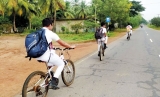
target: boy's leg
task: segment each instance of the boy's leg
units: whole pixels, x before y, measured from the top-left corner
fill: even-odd
[[[106,36],[105,39],[104,43],[105,42],[106,45],[108,41],[108,36]]]
[[[49,88],[54,89],[59,89],[59,87],[57,87],[59,80],[58,79],[64,67],[64,63],[62,59],[56,54],[54,53],[55,54],[51,54],[50,60],[48,64],[46,65],[50,66],[54,65],[58,67],[57,68],[53,76],[51,81],[50,86]]]

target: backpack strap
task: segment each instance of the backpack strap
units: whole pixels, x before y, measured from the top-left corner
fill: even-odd
[[[24,57],[27,58],[29,57],[29,61],[31,61],[31,56],[30,58],[28,55]]]

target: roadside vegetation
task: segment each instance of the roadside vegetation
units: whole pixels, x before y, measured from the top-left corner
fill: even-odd
[[[32,0],[0,0],[0,35],[5,34],[9,35],[10,33],[15,34],[21,34],[19,35],[24,36],[27,34],[32,32],[41,27],[41,22],[43,18],[48,17],[52,19],[54,19],[54,27],[53,31],[60,35],[62,37],[70,41],[71,40],[77,41],[80,40],[92,40],[94,37],[95,28],[100,26],[100,22],[105,21],[106,21],[106,17],[110,17],[111,21],[110,22],[106,22],[107,26],[109,26],[109,35],[110,37],[115,36],[116,36],[116,31],[120,31],[125,28],[128,23],[130,23],[134,28],[138,26],[142,23],[144,22],[144,18],[141,16],[140,12],[144,11],[146,9],[140,4],[142,3],[138,1],[122,0],[119,1],[115,0],[91,0],[91,3],[89,4],[86,3],[85,0]],[[71,25],[72,31],[68,31],[67,27],[62,27],[60,32],[56,31],[56,21],[58,20],[84,20],[84,24],[76,24]],[[67,37],[70,36],[72,37]]]
[[[95,41],[94,34],[93,32],[88,32],[90,33],[86,33],[74,34],[58,34],[62,39],[68,42],[84,42],[91,41]],[[112,31],[108,33],[108,36],[111,37],[115,37],[119,35],[121,33],[122,33],[126,31],[126,29],[117,29],[114,31]]]
[[[158,30],[160,30],[160,17],[153,17],[155,18],[151,19],[150,24],[148,24],[148,27]]]

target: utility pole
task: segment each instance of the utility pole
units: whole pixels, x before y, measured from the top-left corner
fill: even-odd
[[[95,32],[96,30],[96,4],[95,6]]]

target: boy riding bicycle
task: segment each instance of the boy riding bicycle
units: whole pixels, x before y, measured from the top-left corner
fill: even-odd
[[[104,43],[104,49],[108,48],[107,47],[107,45],[106,45],[108,40],[108,36],[105,34],[107,33],[106,26],[105,22],[101,22],[101,28],[99,28],[103,30],[102,31],[103,35],[101,39],[97,39],[98,47],[98,56],[100,56],[100,51],[101,41],[105,42]]]
[[[59,77],[64,67],[64,63],[62,59],[56,54],[54,49],[53,48],[52,41],[56,41],[58,43],[62,46],[68,48],[75,48],[75,46],[72,46],[68,44],[61,40],[57,34],[53,32],[52,33],[53,25],[53,21],[49,18],[45,18],[45,20],[44,18],[42,22],[43,28],[41,29],[45,29],[45,33],[46,39],[49,45],[49,46],[46,52],[41,56],[37,58],[36,59],[40,61],[43,61],[47,63],[47,66],[53,66],[53,65],[57,66],[57,68],[51,81],[50,84],[49,88],[52,89],[59,89],[59,87],[57,87],[59,81],[58,80]]]
[[[127,35],[127,40],[129,35],[131,36],[132,34],[132,26],[128,23],[127,27],[126,25]]]

